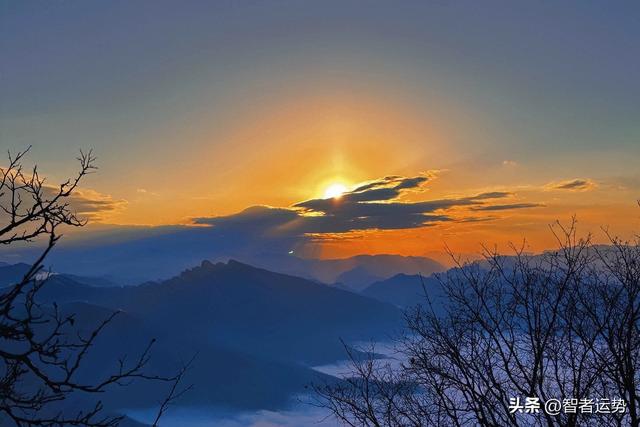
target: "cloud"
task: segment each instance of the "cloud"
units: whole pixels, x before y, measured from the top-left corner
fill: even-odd
[[[499,218],[496,216],[483,216],[481,217],[465,217],[458,220],[456,221],[459,223],[476,223],[493,221]]]
[[[473,197],[472,199],[477,201],[478,200],[495,199],[508,197],[513,195],[513,193],[511,192],[485,192],[487,193],[482,193]]]
[[[136,191],[136,193],[143,195],[154,196],[158,196],[158,193],[151,191],[150,191],[145,188],[137,188]]]
[[[104,194],[94,190],[83,188],[76,188],[70,195],[59,202],[67,204],[69,210],[81,218],[85,218],[93,222],[98,222],[106,220],[113,214],[122,210],[127,206],[128,201],[120,199],[115,199],[110,195]],[[51,200],[58,195],[60,188],[50,185],[44,185],[42,188],[42,197],[46,200]],[[24,191],[19,194],[23,201],[19,209],[24,213],[32,200],[30,195]],[[9,195],[5,191],[5,195],[0,195],[0,204],[6,206],[10,206]],[[0,222],[6,221],[8,213],[0,210]]]
[[[534,203],[514,203],[512,204],[493,205],[485,206],[480,206],[472,207],[471,210],[478,211],[496,211],[518,209],[540,207],[544,207],[544,204]]]
[[[352,201],[369,201],[390,200],[398,197],[403,191],[417,189],[431,178],[425,175],[413,177],[388,176],[378,180],[368,182],[357,187],[353,190],[344,194],[341,198],[346,198]]]
[[[549,191],[559,190],[578,191],[587,191],[592,190],[596,186],[595,182],[589,179],[573,179],[569,180],[557,182],[553,182],[546,184],[544,188]]]
[[[454,197],[413,202],[403,201],[403,196],[407,193],[421,190],[430,179],[426,174],[412,177],[390,176],[362,183],[338,198],[318,198],[299,202],[288,208],[278,208],[266,206],[255,206],[233,215],[217,217],[195,218],[194,223],[209,225],[219,230],[240,230],[262,236],[313,236],[355,232],[357,231],[411,229],[457,220],[453,210],[457,208],[496,210],[518,209],[539,206],[532,204],[505,204],[493,205],[494,201],[512,197],[513,193],[505,191],[486,192],[466,197]]]
[[[122,210],[127,206],[128,202],[122,199],[115,199],[110,195],[105,194],[89,189],[76,189],[68,199],[71,210],[80,216],[88,219],[92,221],[101,221],[106,219],[111,215]],[[47,187],[47,193],[52,195],[58,190],[53,187]]]
[[[311,199],[286,207],[254,206],[230,215],[205,217],[193,219],[195,226],[139,227],[118,227],[93,226],[80,238],[69,240],[53,256],[51,261],[59,271],[73,271],[79,274],[106,274],[138,281],[168,277],[205,259],[225,260],[230,257],[264,265],[270,257],[287,254],[292,250],[297,254],[304,254],[317,249],[314,245],[321,242],[366,239],[379,236],[379,230],[414,230],[438,226],[458,233],[458,224],[499,220],[503,211],[525,208],[512,192],[506,191],[477,192],[470,195],[458,195],[439,198],[431,197],[426,192],[418,193],[431,181],[421,175],[412,177],[386,177],[359,185],[339,199]],[[72,208],[93,218],[107,218],[127,203],[94,191],[84,190],[77,193]],[[34,254],[27,251],[21,253],[22,261]]]

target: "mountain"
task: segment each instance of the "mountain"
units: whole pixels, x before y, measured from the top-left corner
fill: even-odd
[[[189,377],[197,389],[186,400],[187,404],[219,406],[253,409],[282,407],[294,395],[304,392],[304,386],[320,378],[331,379],[309,367],[344,360],[345,351],[341,342],[381,340],[398,330],[401,324],[401,311],[389,304],[293,276],[275,273],[235,261],[216,264],[206,261],[199,266],[188,270],[169,280],[122,287],[98,287],[85,285],[63,275],[52,276],[41,291],[39,300],[58,303],[63,313],[76,313],[76,322],[87,332],[116,308],[122,311],[100,337],[85,363],[93,369],[87,375],[106,375],[122,354],[137,355],[151,338],[158,338],[149,368],[154,372],[171,372],[184,360],[198,353]],[[109,408],[140,407],[156,402],[162,389],[156,384],[141,383],[109,397]]]
[[[99,287],[114,287],[121,286],[118,282],[113,279],[109,277],[87,276],[83,276],[72,274],[66,274],[61,274],[61,275],[79,283],[92,286]]]
[[[167,334],[175,333],[249,352],[259,347],[262,353],[271,357],[315,364],[328,362],[344,355],[339,338],[347,340],[382,339],[402,323],[400,312],[392,306],[369,298],[293,276],[275,273],[231,260],[226,263],[214,264],[206,261],[200,266],[186,271],[172,279],[158,283],[152,282],[137,286],[108,288],[84,287],[64,277],[56,278],[58,286],[51,286],[41,292],[48,298],[59,302],[75,300],[91,302],[102,306],[134,313],[148,321],[160,325]]]
[[[435,272],[440,272],[446,269],[443,265],[429,258],[424,257],[406,256],[382,254],[380,255],[361,255],[346,259],[352,262],[357,266],[364,269],[372,275],[380,277],[387,278],[399,273],[410,274],[421,274],[425,276],[429,275]]]
[[[195,407],[227,408],[231,410],[276,410],[289,404],[292,397],[304,392],[306,385],[318,381],[335,381],[335,379],[297,363],[269,359],[263,355],[257,346],[251,354],[239,352],[201,340],[195,341],[192,336],[172,333],[167,335],[164,330],[134,313],[120,312],[107,327],[103,329],[84,358],[80,369],[74,377],[76,382],[84,384],[96,384],[118,371],[120,361],[124,361],[125,368],[133,366],[152,339],[158,338],[142,371],[148,375],[170,376],[179,369],[184,361],[196,356],[184,379],[184,385],[193,384],[193,391],[180,398],[180,404]],[[74,392],[55,409],[68,413],[76,413],[82,408],[92,407],[99,401],[103,402],[106,413],[117,414],[130,409],[157,409],[159,403],[169,390],[171,383],[160,381],[149,381],[133,379],[127,381],[126,387],[114,385],[103,394]],[[105,319],[110,316],[113,310],[84,302],[70,302],[57,305],[61,317],[74,316],[74,331],[85,338]],[[42,365],[44,369],[53,373],[57,369],[50,365]]]
[[[0,287],[14,284],[21,280],[30,269],[31,265],[24,263],[11,264],[3,262],[0,262]],[[62,274],[52,273],[52,275],[63,276],[71,279],[76,282],[93,286],[103,286],[107,287],[119,285],[109,278],[103,277],[81,276],[70,274]]]
[[[442,298],[443,294],[440,283],[434,276],[426,277],[422,277],[415,275],[398,274],[388,279],[376,282],[372,284],[362,291],[362,295],[393,304],[399,307],[411,307],[425,302],[425,293],[434,302]]]
[[[437,271],[443,271],[444,267],[438,262],[426,257],[407,257],[396,255],[364,255],[341,259],[322,259],[302,258],[292,254],[292,250],[300,241],[296,238],[280,239],[258,234],[261,238],[256,238],[258,231],[238,226],[232,230],[215,227],[166,226],[162,227],[121,227],[93,228],[82,234],[67,236],[47,258],[47,264],[53,266],[54,271],[86,277],[107,277],[111,281],[123,284],[135,284],[150,280],[165,280],[198,263],[203,259],[222,261],[234,259],[272,271],[293,275],[326,283],[335,283],[342,274],[359,267],[369,275],[368,279],[378,280],[387,278],[399,273],[428,275]],[[0,248],[0,259],[10,256],[15,260],[27,262],[38,256],[42,248],[35,245],[21,248]],[[357,288],[363,284],[359,279],[352,283],[342,283],[347,289],[353,285]]]
[[[442,272],[447,268],[430,258],[384,254],[377,255],[360,255],[348,258],[336,259],[313,259],[279,255],[263,256],[254,259],[251,263],[270,270],[313,279],[325,283],[337,283],[342,288],[358,292],[371,283],[388,278],[400,273],[409,274],[420,274],[427,276],[437,272]]]
[[[109,277],[119,283],[134,284],[149,280],[159,280],[169,278],[205,259],[215,258],[228,253],[233,254],[235,247],[227,245],[228,240],[214,230],[201,227],[170,226],[160,227],[120,227],[92,230],[76,235],[71,234],[57,245],[56,250],[48,255],[47,264],[53,266],[54,270],[81,276],[102,277]],[[36,258],[43,251],[41,246],[35,244],[17,248],[0,247],[0,258],[10,255],[15,259],[26,262]]]
[[[149,427],[149,425],[147,424],[141,423],[134,420],[128,417],[126,417],[120,421],[118,425],[118,427]]]
[[[343,273],[338,276],[335,284],[340,286],[342,289],[349,290],[353,292],[360,292],[370,284],[373,282],[380,280],[387,276],[378,276],[373,274],[364,266],[358,266]]]
[[[159,285],[151,285],[152,293],[143,287],[139,287],[140,294],[127,298],[128,307],[144,304],[149,316],[158,313],[175,318],[184,316],[184,308],[188,309],[193,333],[207,334],[216,342],[221,342],[230,347],[246,351],[259,347],[262,353],[274,357],[316,364],[329,361],[344,354],[338,339],[353,340],[381,339],[400,324],[400,313],[393,307],[364,297],[293,276],[275,273],[231,260],[227,263],[214,264],[207,262]]]
[[[25,263],[12,264],[2,263],[0,266],[0,287],[9,285],[14,284],[21,280],[31,267],[31,266]]]
[[[183,361],[196,357],[184,380],[185,384],[194,384],[194,391],[181,399],[181,403],[186,405],[226,407],[249,409],[276,409],[287,404],[292,395],[302,392],[307,384],[327,377],[301,364],[270,359],[263,354],[257,346],[251,354],[234,350],[213,343],[203,338],[196,340],[193,334],[168,332],[161,325],[148,320],[135,313],[121,312],[99,336],[92,351],[87,354],[81,378],[92,383],[118,370],[118,359],[127,354],[127,361],[132,364],[152,339],[157,339],[145,370],[148,374],[169,375],[177,370]],[[115,392],[97,396],[114,412],[121,408],[134,408],[155,407],[167,391],[170,384],[150,381],[134,381],[125,388],[115,388]],[[74,302],[60,305],[62,314],[73,314],[81,332],[86,335],[113,311],[87,302]]]

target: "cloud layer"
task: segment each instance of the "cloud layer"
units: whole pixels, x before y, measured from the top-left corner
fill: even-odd
[[[219,229],[239,229],[273,237],[280,236],[296,236],[344,233],[356,231],[412,229],[452,221],[462,221],[466,219],[456,211],[461,208],[467,211],[498,211],[536,207],[541,205],[530,203],[508,203],[496,204],[497,201],[512,198],[514,193],[503,191],[487,192],[465,197],[454,197],[410,202],[404,200],[407,193],[419,191],[432,179],[427,175],[419,175],[414,177],[388,176],[361,184],[337,198],[316,198],[297,203],[287,208],[276,208],[265,206],[254,206],[234,215],[218,217],[200,218],[195,219],[195,223],[209,225]]]
[[[127,201],[115,199],[112,196],[100,193],[94,190],[79,188],[61,202],[68,203],[68,208],[82,218],[88,219],[92,221],[101,221],[108,220],[111,215],[123,209],[127,206]],[[42,195],[44,199],[49,200],[53,199],[60,191],[59,187],[46,185],[42,187]],[[24,202],[20,205],[20,211],[24,212],[32,201],[31,195],[23,191],[17,193]],[[10,193],[6,192],[0,196],[0,203],[9,210],[10,203]],[[0,224],[9,220],[8,214],[5,210],[0,210]]]
[[[556,182],[552,182],[546,185],[544,189],[551,190],[556,190],[579,191],[587,191],[595,188],[596,184],[592,180],[588,179],[574,179],[570,180]]]
[[[127,201],[115,199],[110,195],[100,193],[94,190],[86,189],[77,189],[68,199],[71,210],[75,212],[80,216],[93,221],[101,221],[109,218],[110,215],[123,209],[127,206]],[[57,190],[55,187],[47,188],[47,192],[53,195]]]

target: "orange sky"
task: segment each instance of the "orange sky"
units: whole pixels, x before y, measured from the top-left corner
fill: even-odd
[[[481,243],[505,245],[510,241],[520,242],[526,236],[532,251],[538,251],[554,245],[547,225],[558,219],[568,221],[573,214],[577,214],[583,231],[592,231],[600,238],[599,227],[606,224],[627,237],[636,228],[640,211],[635,204],[633,191],[611,178],[592,178],[579,158],[563,170],[542,170],[525,158],[516,160],[482,153],[480,141],[475,147],[470,142],[479,118],[459,112],[457,116],[439,115],[436,110],[425,112],[406,100],[402,102],[378,94],[378,98],[352,93],[350,97],[334,94],[314,97],[304,101],[297,98],[269,100],[265,106],[244,111],[237,123],[227,123],[224,134],[213,134],[208,125],[189,134],[196,150],[176,156],[176,164],[127,172],[131,185],[113,191],[112,198],[123,201],[120,207],[100,218],[105,223],[154,225],[188,223],[195,217],[229,215],[253,205],[287,207],[304,200],[321,197],[328,186],[338,183],[352,189],[360,183],[392,174],[407,176],[432,171],[433,179],[419,191],[405,194],[403,201],[414,201],[466,196],[491,191],[511,191],[510,203],[535,203],[543,206],[515,211],[474,213],[483,222],[450,222],[417,229],[356,232],[325,239],[305,248],[306,253],[326,257],[341,257],[361,253],[398,253],[408,255],[421,255],[443,250],[446,243],[457,252],[478,253]],[[590,183],[577,191],[552,189],[553,185],[574,179],[585,179]],[[223,138],[227,143],[210,145],[210,138]],[[457,214],[461,219],[470,215],[462,208]]]
[[[464,208],[451,210],[457,221],[431,224],[427,227],[384,231],[370,230],[325,237],[306,247],[301,253],[325,257],[342,257],[362,253],[396,253],[408,255],[423,255],[444,250],[445,243],[457,252],[477,253],[482,244],[499,244],[503,249],[509,241],[519,242],[526,237],[533,252],[552,247],[554,240],[547,227],[557,219],[567,221],[576,213],[584,232],[592,231],[600,239],[599,226],[607,225],[624,236],[629,236],[637,228],[640,209],[635,205],[634,190],[611,175],[594,173],[584,166],[590,163],[572,154],[572,164],[540,169],[537,158],[530,162],[525,158],[514,160],[490,150],[490,144],[480,138],[477,132],[482,116],[459,111],[454,115],[445,114],[450,107],[433,100],[438,107],[427,111],[409,100],[351,92],[349,96],[333,93],[302,100],[295,96],[265,100],[265,105],[245,110],[233,121],[227,122],[222,133],[207,123],[187,133],[193,148],[189,151],[176,151],[172,163],[159,157],[157,166],[120,171],[120,186],[106,185],[99,175],[112,176],[113,171],[102,169],[88,180],[87,186],[97,183],[101,191],[84,190],[83,197],[112,200],[114,209],[94,214],[93,223],[158,225],[191,223],[192,218],[231,215],[253,205],[288,207],[305,200],[322,197],[327,187],[337,183],[353,190],[358,184],[390,175],[412,176],[427,173],[432,179],[418,190],[404,194],[400,200],[406,202],[464,197],[485,192],[502,191],[513,193],[505,202],[539,204],[533,208],[503,211],[470,212]],[[577,189],[554,189],[571,180],[584,180],[586,184]],[[152,137],[175,138],[161,130]],[[224,143],[210,144],[213,138]],[[178,127],[172,131],[185,135]],[[468,222],[469,217],[483,221]]]

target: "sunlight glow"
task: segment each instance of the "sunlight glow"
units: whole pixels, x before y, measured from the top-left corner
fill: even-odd
[[[347,190],[346,186],[342,184],[338,183],[334,183],[329,186],[326,189],[324,193],[324,197],[325,199],[334,198],[340,198]]]

